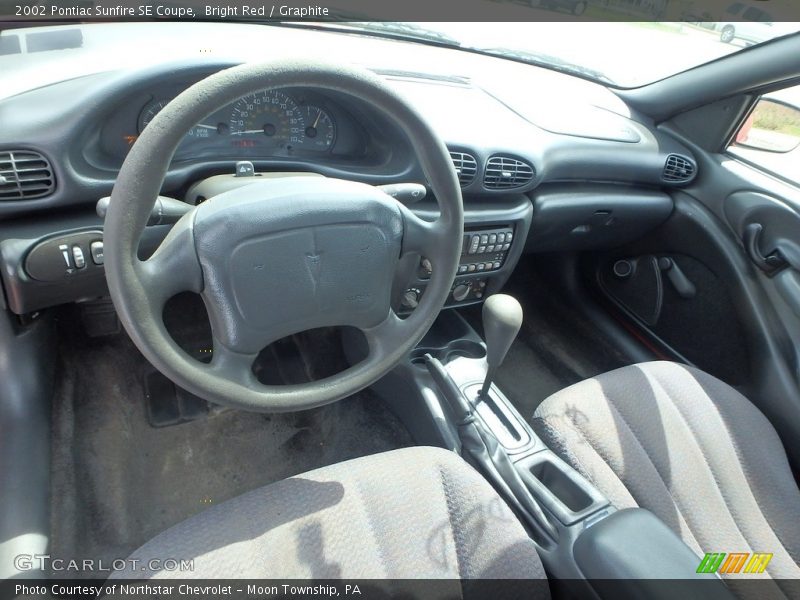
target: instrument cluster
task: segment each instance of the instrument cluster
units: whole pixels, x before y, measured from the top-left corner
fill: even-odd
[[[239,99],[232,105],[196,124],[187,134],[188,142],[226,138],[239,147],[245,139],[262,148],[278,151],[298,148],[325,151],[332,147],[336,138],[336,124],[326,108],[300,100],[299,102],[283,91],[269,90],[254,93]],[[166,106],[171,99],[155,98],[142,108],[138,123],[138,132],[142,132],[156,115]]]
[[[259,91],[240,98],[194,125],[177,149],[174,160],[180,161],[197,159],[208,160],[229,158],[246,159],[289,159],[306,157],[310,159],[333,158],[358,158],[363,156],[369,141],[357,109],[329,95],[310,89],[272,89]],[[113,113],[103,129],[103,146],[110,154],[123,158],[129,148],[156,116],[182,90],[171,87],[138,94],[134,102],[128,103]]]

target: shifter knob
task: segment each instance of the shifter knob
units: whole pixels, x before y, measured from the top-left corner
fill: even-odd
[[[484,304],[482,314],[483,326],[487,351],[487,375],[480,394],[485,395],[489,389],[497,369],[502,363],[521,326],[523,315],[522,307],[516,299],[506,294],[496,294],[489,297]]]

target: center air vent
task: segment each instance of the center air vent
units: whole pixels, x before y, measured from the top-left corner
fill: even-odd
[[[38,198],[46,196],[53,192],[55,181],[50,164],[40,153],[25,151],[0,151],[0,201],[9,200],[22,200]]]
[[[692,180],[696,173],[696,167],[695,163],[686,157],[675,154],[671,154],[667,157],[663,173],[663,180],[667,182],[676,183],[686,183]]]
[[[514,158],[503,156],[493,156],[488,160],[484,177],[484,186],[488,189],[507,189],[521,187],[531,182],[535,174],[534,168],[530,165],[520,160]]]
[[[474,179],[477,172],[477,160],[471,155],[466,153],[450,151],[450,155],[457,173],[459,181],[462,186],[468,186]]]

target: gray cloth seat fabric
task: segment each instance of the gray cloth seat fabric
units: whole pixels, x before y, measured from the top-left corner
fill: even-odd
[[[513,513],[488,483],[456,454],[437,448],[414,447],[369,456],[326,467],[260,488],[209,509],[167,530],[136,551],[137,568],[147,567],[150,559],[194,559],[194,571],[134,570],[115,572],[115,578],[311,578],[382,579],[387,578],[476,579],[541,579],[546,577],[535,546]],[[546,592],[547,585],[537,587]]]
[[[765,552],[774,554],[763,577],[800,579],[800,495],[780,439],[764,415],[745,397],[722,381],[698,370],[671,362],[654,362],[625,367],[573,385],[546,399],[534,412],[533,428],[549,447],[595,485],[618,508],[641,506],[656,514],[701,557],[707,552]],[[778,584],[786,594],[789,584]]]

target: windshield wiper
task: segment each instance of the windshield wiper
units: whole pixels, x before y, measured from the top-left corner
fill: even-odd
[[[543,67],[600,81],[603,81],[614,84],[614,81],[600,71],[570,62],[558,57],[542,53],[537,53],[528,51],[498,47],[490,48],[470,48],[473,50],[490,55],[513,59],[533,65]]]

